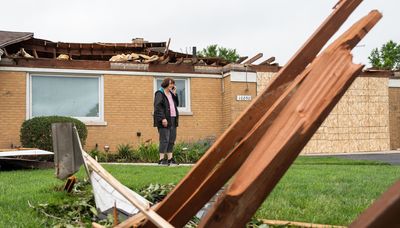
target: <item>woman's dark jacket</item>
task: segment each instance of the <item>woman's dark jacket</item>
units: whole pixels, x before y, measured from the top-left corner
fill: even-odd
[[[154,116],[153,114],[154,120],[154,127],[159,127],[159,128],[163,127],[162,124],[162,120],[165,119],[169,122],[167,127],[171,127],[171,126],[170,105],[167,97],[164,91],[162,88],[155,92],[154,105]],[[178,97],[171,92],[172,93],[170,93],[173,99],[175,105],[176,115],[176,119],[175,123],[177,128],[179,121],[179,117],[178,108],[177,108],[179,104]]]

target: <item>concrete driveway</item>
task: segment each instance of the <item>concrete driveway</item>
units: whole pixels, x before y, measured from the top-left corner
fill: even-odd
[[[400,165],[400,151],[384,151],[380,152],[373,152],[359,153],[339,154],[331,154],[323,155],[325,154],[315,155],[308,155],[311,156],[322,156],[337,157],[346,159],[357,160],[365,160],[378,161],[388,163],[394,165]]]

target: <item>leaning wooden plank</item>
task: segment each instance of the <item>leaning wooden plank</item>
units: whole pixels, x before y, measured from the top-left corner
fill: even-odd
[[[352,64],[350,50],[357,42],[352,41],[360,40],[381,17],[379,12],[373,11],[350,29],[350,33],[343,34],[346,39],[340,39],[318,57],[312,64],[310,72],[294,93],[284,108],[259,141],[252,141],[257,145],[239,170],[233,182],[219,201],[201,223],[199,227],[244,226],[265,198],[272,190],[323,121],[354,79],[361,72],[362,66]],[[347,39],[349,34],[354,34],[351,42]]]
[[[311,129],[317,131],[318,125],[318,121],[322,123],[321,119],[313,119],[328,111],[320,107],[326,108],[331,107],[330,103],[323,103],[324,98],[327,102],[331,102],[334,96],[326,92],[338,92],[344,84],[360,73],[362,66],[350,66],[346,60],[340,57],[346,53],[337,52],[332,55],[326,55],[318,59],[321,66],[315,66],[305,80],[299,87],[288,103],[264,135],[258,142],[254,141],[256,146],[237,173],[232,183],[221,198],[216,204],[208,213],[202,222],[198,227],[244,227],[251,217],[275,186],[305,145],[308,140],[312,135]],[[341,66],[351,69],[351,71],[341,71],[337,72],[331,69]],[[346,76],[345,80],[341,78],[336,79],[335,73]],[[312,84],[307,79],[314,79],[317,86],[313,88]],[[321,77],[325,77],[324,80],[316,78],[317,73]],[[342,86],[338,88],[332,88],[334,84]],[[333,66],[326,63],[335,61]],[[325,68],[330,68],[329,72],[324,72]],[[300,95],[304,98],[299,99]]]
[[[289,87],[281,97],[261,119],[243,140],[239,144],[235,146],[234,150],[227,155],[224,160],[219,163],[205,179],[199,187],[181,207],[177,211],[172,217],[170,221],[176,226],[179,227],[183,226],[188,222],[185,220],[189,219],[208,201],[209,195],[214,195],[234,174],[257,144],[253,143],[259,141],[260,139],[271,124],[277,117],[280,111],[289,100],[293,92],[301,83],[308,74],[308,69],[306,69],[304,73],[297,78]]]
[[[348,227],[352,228],[365,228],[396,227],[400,227],[400,180],[399,180],[392,186],[366,210]]]
[[[213,145],[201,159],[197,164],[167,197],[166,199],[161,202],[161,205],[157,212],[169,221],[183,203],[192,195],[218,163],[232,150],[233,146],[241,141],[262,116],[271,106],[276,99],[282,94],[284,90],[293,79],[304,70],[307,65],[311,62],[326,43],[331,37],[340,27],[348,17],[361,2],[363,0],[346,0],[341,2],[333,12],[311,37],[299,50],[279,73],[275,80],[257,97],[241,115],[223,134]]]
[[[173,216],[171,222],[176,226],[183,226],[186,220],[181,218],[189,218],[201,208],[201,205],[205,204],[208,200],[208,196],[216,193],[229,179],[237,170],[247,157],[250,152],[254,149],[255,145],[278,116],[280,112],[289,100],[291,96],[297,88],[307,76],[314,63],[304,71],[286,90],[283,94],[260,120],[243,140],[237,145],[235,147],[224,160],[219,163],[212,172],[199,187],[181,207],[177,211]],[[339,39],[342,43],[342,44],[352,48],[358,42],[354,42],[356,40],[360,41],[370,29],[370,22],[365,18],[362,19],[348,30],[353,32],[351,37],[348,32],[344,33]],[[329,46],[329,49],[340,46],[335,42]],[[379,12],[373,11],[371,15],[379,16]],[[353,42],[354,43],[349,46],[349,42]]]

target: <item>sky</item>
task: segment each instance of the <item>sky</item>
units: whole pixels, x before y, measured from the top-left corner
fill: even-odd
[[[53,0],[14,0],[1,2],[1,9],[0,30],[13,31],[33,32],[35,37],[53,41],[72,42],[130,42],[132,38],[139,37],[155,42],[171,40],[170,48],[175,51],[188,52],[194,45],[199,50],[211,44],[216,44],[229,48],[235,48],[240,55],[252,57],[261,51],[264,55],[261,61],[273,56],[280,65],[284,65],[331,12],[338,0],[245,0],[205,0],[199,1],[185,0],[149,0],[145,1],[123,0],[106,1],[102,0],[71,0],[67,1]],[[377,9],[383,13],[383,18],[353,51],[354,62],[369,65],[368,56],[373,48],[380,47],[389,40],[400,43],[400,32],[398,28],[400,0],[364,0],[357,9],[334,37],[336,37],[360,18],[368,14],[370,10]]]

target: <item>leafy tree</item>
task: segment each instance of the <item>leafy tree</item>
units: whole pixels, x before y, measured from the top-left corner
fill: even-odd
[[[208,46],[199,52],[198,55],[201,57],[219,57],[230,62],[234,62],[238,60],[239,59],[239,55],[236,50],[237,49],[231,49],[223,47],[219,47],[217,44],[213,44]]]
[[[378,48],[373,49],[369,57],[368,58],[373,67],[378,69],[389,70],[399,70],[400,68],[400,44],[397,44],[391,40],[384,44],[378,51]]]

